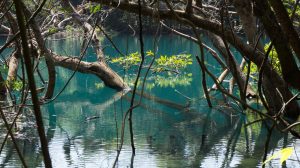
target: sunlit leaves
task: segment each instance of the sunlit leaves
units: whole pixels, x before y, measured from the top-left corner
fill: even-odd
[[[154,56],[154,53],[150,50],[149,49],[146,53],[147,56]]]
[[[12,89],[12,90],[17,91],[21,91],[23,88],[23,82],[20,80],[13,79],[13,80],[8,81],[7,79],[4,83],[4,84]]]
[[[50,34],[53,34],[59,31],[58,30],[56,27],[50,27],[48,30]]]
[[[20,91],[22,90],[23,86],[23,82],[19,80],[15,80],[14,82],[13,80],[12,86],[13,90]]]
[[[146,79],[151,82],[146,82],[145,86],[147,89],[151,89],[155,87],[170,87],[174,88],[176,86],[187,86],[191,84],[192,78],[192,73],[186,73],[185,71],[188,66],[192,64],[192,59],[190,54],[180,54],[176,55],[161,55],[156,58],[155,59],[154,63],[150,69],[151,75]],[[135,52],[123,57],[112,58],[110,62],[116,64],[121,65],[124,69],[128,70],[132,68],[137,68],[141,61],[141,56],[139,52]],[[148,68],[150,63],[154,57],[154,51],[148,50],[145,54],[145,59],[144,68]],[[126,82],[131,86],[133,82],[131,78],[127,77]],[[137,85],[140,86],[141,82],[140,80]]]
[[[294,0],[283,0],[283,3],[289,15],[290,16],[291,16],[294,10],[295,4],[296,1]],[[300,9],[298,5],[297,8],[295,12],[296,16],[300,16]]]
[[[95,83],[95,88],[97,89],[101,89],[105,87],[103,86],[105,86],[103,82],[98,82],[100,83]]]
[[[124,57],[113,58],[111,61],[113,63],[117,63],[121,65],[126,69],[128,69],[133,66],[135,65],[139,65],[139,64],[141,61],[141,57],[139,53],[137,52],[133,52],[135,53],[132,53]]]
[[[101,5],[99,4],[95,5],[90,5],[90,13],[94,14],[100,11],[101,11]]]
[[[269,60],[274,69],[280,74],[281,74],[281,69],[280,62],[278,58],[278,55],[274,47],[273,47],[270,53],[269,54]],[[251,63],[250,70],[250,74],[257,74],[259,71],[259,67],[253,63]],[[270,45],[270,43],[266,44],[265,43],[264,49],[266,53]],[[248,70],[247,66],[242,70],[246,73],[247,73],[247,68]]]
[[[191,55],[187,54],[181,54],[179,55],[175,55],[169,56],[163,55],[156,59],[156,71],[160,72],[161,71],[163,70],[168,71],[179,73],[179,70],[182,69],[186,68],[187,66],[192,64],[192,60]]]
[[[269,55],[270,61],[275,70],[281,74],[281,68],[280,63],[277,52],[276,51],[274,47],[273,47]],[[264,50],[267,51],[270,45],[270,43],[269,43],[265,45]]]
[[[266,160],[265,160],[263,164],[265,164],[276,158],[280,158],[280,164],[281,164],[288,159],[291,155],[294,149],[292,148],[294,147],[288,147],[286,148],[285,148],[277,152],[276,153]]]
[[[169,56],[165,55],[162,55],[157,58],[156,57],[155,63],[152,68],[151,70],[154,72],[167,72],[180,73],[180,71],[187,67],[187,66],[192,64],[192,59],[190,54],[180,54],[178,55],[173,55]],[[133,66],[137,66],[141,62],[141,58],[140,53],[136,52],[135,52],[123,57],[113,58],[110,63],[117,63],[122,66],[124,67],[122,68],[128,69]],[[150,50],[146,52],[146,59],[150,60],[154,55],[154,53]]]

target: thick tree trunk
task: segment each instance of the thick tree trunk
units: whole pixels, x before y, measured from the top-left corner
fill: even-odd
[[[222,39],[216,35],[211,33],[208,33],[209,37],[211,40],[214,46],[218,49],[221,54],[219,55],[223,56],[224,59],[229,69],[238,85],[238,86],[240,93],[241,101],[242,99],[245,103],[246,101],[246,94],[244,93],[244,89],[246,82],[246,78],[243,74],[243,73],[237,64],[235,59],[230,51],[227,51],[227,50],[224,43]],[[229,52],[231,53],[228,53]]]
[[[33,20],[30,24],[38,45],[38,47],[45,56],[46,62],[48,69],[49,78],[48,87],[44,98],[51,98],[53,94],[55,86],[55,66],[61,66],[73,70],[77,70],[82,73],[90,73],[95,75],[99,77],[104,82],[106,86],[119,90],[129,89],[128,85],[122,80],[122,78],[111,69],[109,67],[105,62],[92,62],[92,63],[81,61],[74,57],[69,57],[56,55],[46,48],[44,39],[39,28]],[[26,15],[30,17],[30,12],[26,9]],[[103,53],[102,53],[101,49],[97,48],[101,51],[101,57],[103,57]],[[86,27],[91,27],[90,25]],[[88,29],[90,33],[90,31],[92,30]],[[78,64],[78,69],[77,67]]]
[[[279,57],[283,77],[288,84],[300,90],[300,72],[297,65],[293,55],[290,49],[288,44],[289,44],[287,39],[278,23],[277,24],[276,18],[269,5],[267,1],[257,0],[255,0],[255,6],[254,4],[255,13],[260,19],[263,24],[265,29],[273,44],[278,54],[278,59]]]
[[[234,5],[242,24],[244,30],[246,34],[248,40],[250,44],[254,47],[255,47],[257,39],[257,33],[256,18],[253,14],[253,12],[251,2],[250,0],[233,0],[233,5]],[[264,50],[264,48],[261,42],[259,41],[257,48],[261,51],[263,52]]]
[[[124,82],[120,76],[118,75],[110,68],[103,62],[88,62],[80,61],[78,58],[74,57],[59,56],[59,55],[52,54],[51,58],[56,66],[60,66],[68,69],[75,70],[82,73],[88,73],[93,74],[100,78],[104,83],[105,85],[114,89],[121,90],[129,89],[128,85]]]
[[[250,0],[242,0],[244,1],[237,0],[233,0],[233,3],[236,9],[238,14],[240,17],[243,28],[244,29],[247,36],[249,43],[253,46],[251,47],[255,47],[257,39],[256,38],[257,31],[255,19],[256,21],[256,19],[253,13],[251,4]],[[282,105],[281,98],[277,91],[276,90],[272,85],[272,80],[265,74],[267,73],[263,73],[262,82],[263,91],[264,91],[267,103],[269,108],[272,113],[270,114],[273,114],[277,112],[281,109]],[[257,49],[264,53],[264,49],[263,45],[259,42],[257,46]]]
[[[19,62],[17,54],[17,52],[14,52],[11,56],[9,60],[9,65],[7,66],[9,66],[7,78],[8,83],[13,82],[16,78],[18,67]]]
[[[270,4],[272,7],[283,31],[287,37],[288,40],[291,46],[295,52],[300,62],[300,40],[299,36],[297,32],[294,28],[293,24],[281,0],[269,0]]]
[[[55,87],[56,79],[56,73],[55,66],[53,62],[54,61],[50,59],[48,55],[46,56],[45,57],[47,67],[48,77],[49,81],[48,79],[47,89],[46,92],[44,96],[44,99],[51,99],[53,96]],[[48,52],[47,54],[49,54]]]

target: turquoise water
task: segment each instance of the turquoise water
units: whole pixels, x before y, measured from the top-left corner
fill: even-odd
[[[214,108],[208,108],[201,89],[200,72],[199,66],[195,63],[186,69],[186,73],[192,73],[191,79],[186,79],[184,84],[180,83],[173,86],[160,85],[152,75],[146,83],[145,95],[140,106],[133,111],[133,121],[134,139],[136,147],[136,154],[134,158],[133,167],[245,167],[261,167],[265,150],[269,156],[285,147],[294,147],[294,151],[283,167],[300,167],[299,159],[300,141],[287,134],[285,135],[273,131],[267,150],[265,149],[268,133],[267,129],[261,122],[245,127],[246,123],[255,120],[255,115],[243,115],[237,106],[233,109],[225,106],[219,93],[211,92]],[[101,82],[97,77],[90,75],[77,73],[66,89],[53,103],[43,106],[42,108],[49,146],[50,153],[54,167],[112,167],[117,153],[117,147],[120,141],[120,134],[122,117],[129,107],[130,93],[121,98],[121,94],[107,87],[96,88],[95,84]],[[29,124],[28,128],[23,132],[24,136],[19,136],[18,143],[29,167],[43,167],[42,158],[38,140],[33,132],[34,126]],[[198,54],[197,45],[187,40],[171,35],[162,35],[159,40],[158,55],[163,54],[169,55],[183,53],[190,53],[194,56]],[[60,54],[69,55],[79,55],[80,40],[76,37],[64,40],[50,40],[47,44],[52,50]],[[9,140],[0,156],[0,167],[20,167],[20,161],[12,144]],[[129,53],[137,51],[139,46],[138,38],[122,35],[117,35],[113,39],[122,52]],[[125,141],[117,165],[119,167],[131,167],[131,149],[128,128],[126,124]],[[57,81],[56,94],[62,88],[72,73],[71,71],[61,68],[57,68]],[[111,47],[109,42],[105,40],[103,44],[105,53],[112,57],[118,56],[117,52]],[[214,61],[206,52],[205,56],[211,70],[216,73],[222,72],[215,65]],[[154,39],[150,36],[145,36],[145,50],[153,50]],[[92,48],[89,48],[88,53],[84,60],[89,61],[94,61],[96,56],[92,54]],[[279,159],[275,159],[265,167],[280,167]],[[115,65],[111,65],[121,76],[130,75]],[[1,132],[5,131],[2,126]],[[213,84],[209,80],[209,85]]]

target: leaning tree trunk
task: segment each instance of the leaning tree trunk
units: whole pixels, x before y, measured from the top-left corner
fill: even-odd
[[[110,68],[109,68],[107,64],[103,62],[88,62],[80,61],[78,58],[74,57],[69,57],[52,54],[51,58],[56,66],[60,66],[69,69],[73,70],[77,70],[78,72],[85,73],[93,74],[100,78],[104,83],[106,86],[119,90],[129,89],[128,85],[124,82],[122,78],[118,75]]]
[[[45,56],[48,69],[49,79],[51,76],[53,80],[49,81],[48,85],[48,89],[45,96],[47,98],[51,98],[54,90],[55,82],[55,70],[54,66],[60,66],[69,69],[77,71],[83,73],[88,73],[93,74],[100,78],[104,83],[107,86],[114,89],[119,90],[129,89],[129,87],[118,74],[111,69],[104,61],[90,62],[81,61],[74,57],[61,56],[53,53],[48,49],[47,49],[45,45],[45,41],[37,24],[34,21],[30,23],[39,48]],[[98,57],[104,57],[102,54]],[[97,49],[100,50],[102,49]]]
[[[244,90],[246,82],[246,78],[238,65],[235,59],[229,50],[228,52],[227,50],[224,43],[221,38],[214,34],[210,33],[208,34],[213,44],[219,51],[223,57],[229,69],[238,85],[238,86],[240,93],[241,101],[242,99],[245,103],[246,101],[246,99],[247,93],[244,93]],[[254,93],[250,87],[248,85],[247,88],[246,92],[247,92],[250,94],[254,94]]]
[[[259,37],[256,37],[257,33],[257,29],[255,20],[256,20],[252,10],[252,6],[250,0],[242,0],[244,1],[237,0],[233,0],[233,3],[240,18],[241,22],[246,34],[247,38],[249,42],[252,47],[255,47],[263,53],[264,53],[264,48],[261,42],[260,41]],[[282,106],[282,104],[281,97],[273,86],[272,79],[269,78],[266,74],[267,73],[263,73],[262,82],[263,91],[264,91],[269,110],[270,114],[274,114],[280,110]],[[287,90],[284,86],[282,90]],[[259,40],[257,46],[256,46],[257,40]]]

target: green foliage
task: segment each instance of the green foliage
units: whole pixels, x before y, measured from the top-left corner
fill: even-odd
[[[2,65],[1,67],[0,65],[0,72],[3,73],[7,73],[8,71],[8,67],[6,65]]]
[[[191,84],[192,78],[192,73],[186,73],[185,70],[188,66],[192,64],[192,59],[190,54],[180,54],[178,55],[173,55],[169,56],[165,55],[162,55],[156,58],[150,70],[152,75],[149,76],[147,80],[148,81],[145,85],[146,89],[151,89],[155,87],[170,87],[174,88],[176,86],[186,86]],[[139,66],[141,60],[141,56],[139,52],[135,52],[123,57],[114,58],[109,62],[119,65],[128,70],[135,67]],[[146,52],[145,63],[145,68],[151,62],[155,55],[151,50]],[[127,76],[125,80],[130,86],[133,86],[134,80],[133,76]],[[138,81],[138,87],[142,82],[143,81]]]
[[[156,67],[154,71],[158,72],[165,71],[169,71],[179,73],[179,70],[186,68],[187,66],[192,64],[192,60],[191,55],[187,54],[178,54],[180,55],[175,55],[169,56],[163,55],[156,59]]]
[[[91,5],[91,3],[89,7],[90,13],[94,14],[100,11],[101,11],[102,8],[100,4],[95,5]]]
[[[274,69],[280,74],[281,74],[281,69],[280,62],[278,58],[278,55],[274,47],[273,47],[270,53],[269,54],[269,60]],[[255,74],[259,72],[259,69],[253,62],[250,67],[250,74]],[[268,49],[270,45],[270,43],[269,43],[264,46],[265,53]],[[247,73],[247,68],[248,70],[247,66],[243,69],[244,73]]]
[[[21,91],[23,87],[23,82],[19,80],[15,80],[11,83],[13,84],[11,85],[13,90],[17,91]]]
[[[100,83],[95,83],[96,90],[97,89],[101,89],[105,87],[103,86],[105,86],[103,82],[98,82]]]
[[[15,80],[15,79],[10,81],[6,80],[5,83],[5,85],[10,87],[12,90],[17,91],[21,91],[23,87],[23,82],[20,80]]]
[[[58,32],[58,29],[55,27],[51,27],[50,26],[49,31],[50,34],[54,34],[54,33]]]
[[[295,1],[296,0],[284,0],[283,3],[289,15],[291,16],[293,11],[294,11]],[[300,16],[300,9],[297,5],[297,8],[295,12],[296,16]]]
[[[117,63],[122,66],[124,67],[122,68],[128,69],[133,66],[135,65],[139,65],[139,64],[141,61],[141,57],[139,53],[137,52],[133,53],[132,53],[127,56],[123,57],[114,58],[110,61],[113,63]]]
[[[74,28],[70,25],[68,25],[65,27],[67,32],[69,32],[69,33],[73,31]]]
[[[146,51],[146,55],[149,56],[154,56],[154,54],[151,50],[147,50],[149,51]]]
[[[273,47],[269,55],[269,56],[271,63],[276,71],[281,74],[281,71],[280,62],[278,58],[278,55],[274,47]],[[266,44],[264,48],[265,52],[267,51],[270,45],[270,43],[268,44]]]
[[[160,57],[156,58],[155,62],[151,70],[155,73],[162,72],[170,72],[177,73],[177,74],[188,66],[192,64],[192,59],[190,54],[181,54],[177,55],[173,55],[169,56],[165,55],[161,55]],[[110,63],[116,63],[122,66],[124,67],[122,68],[128,69],[134,66],[138,66],[140,64],[141,60],[141,56],[139,52],[135,52],[123,57],[113,58]],[[149,61],[150,58],[154,56],[154,53],[150,50],[146,52],[146,58]]]

